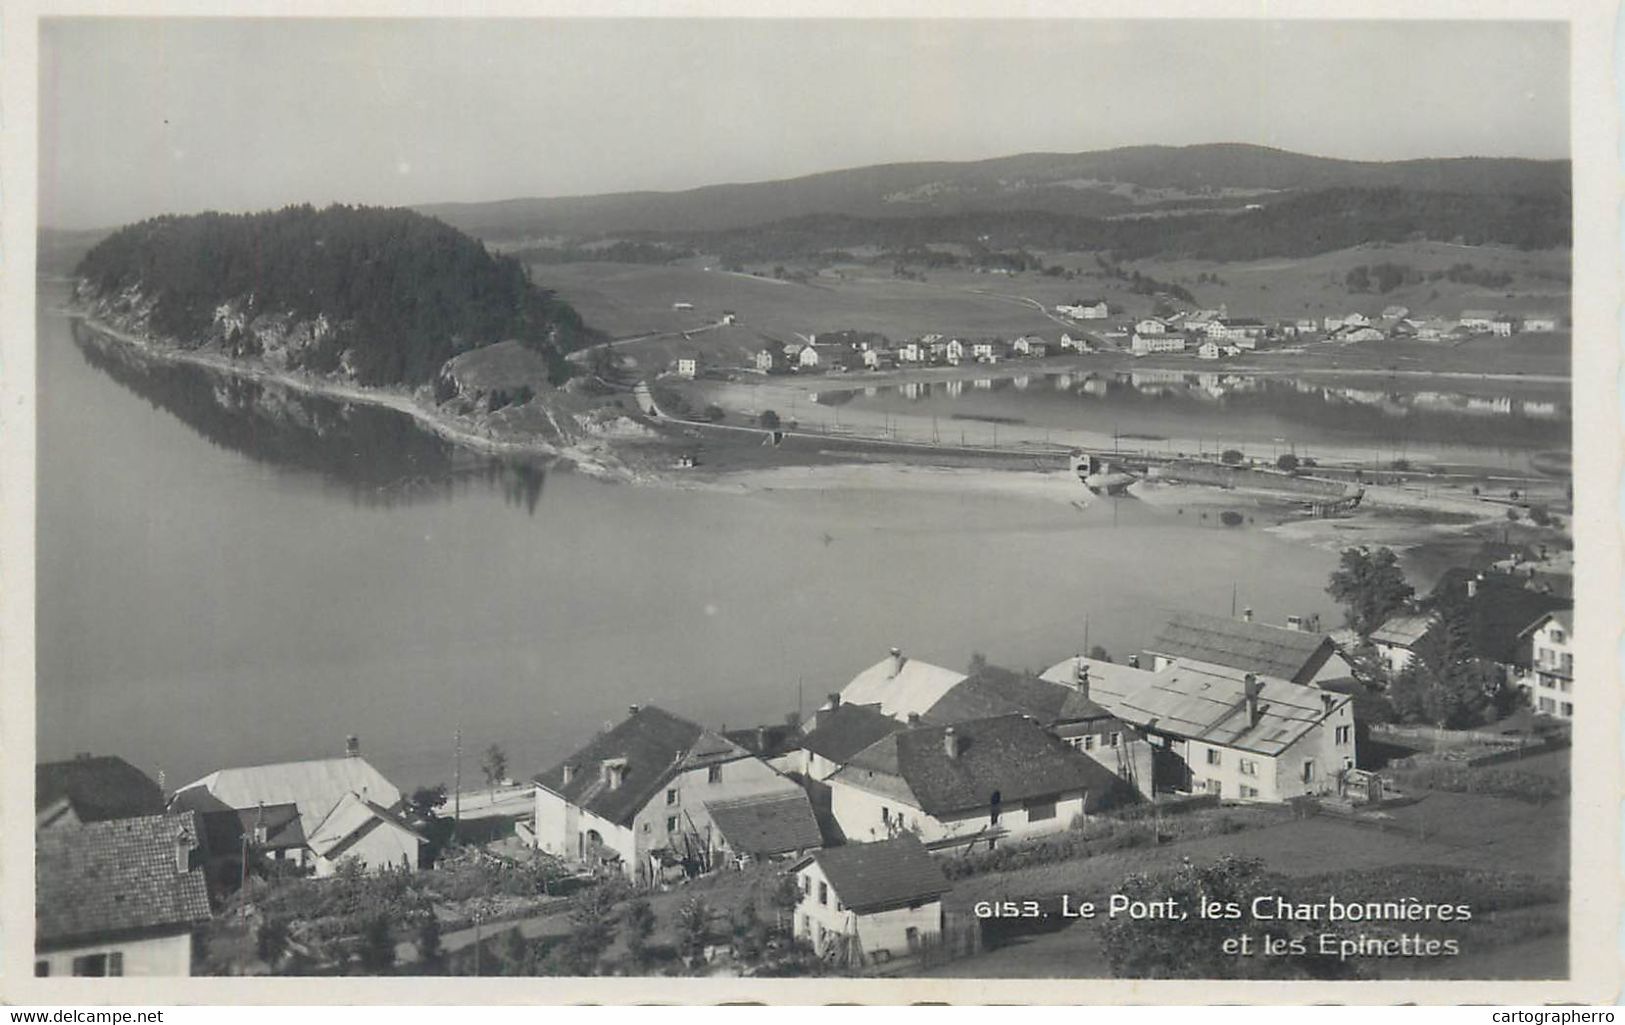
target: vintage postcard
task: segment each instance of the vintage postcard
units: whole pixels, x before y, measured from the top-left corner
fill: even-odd
[[[1619,707],[1617,117],[1606,4],[1365,4],[984,6],[491,6],[450,18],[427,6],[24,5],[5,14],[4,497],[5,1000],[12,1003],[950,1002],[1612,1002],[1617,994]]]

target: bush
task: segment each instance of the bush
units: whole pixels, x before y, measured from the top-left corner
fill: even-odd
[[[1292,453],[1286,453],[1279,456],[1276,461],[1277,468],[1283,471],[1291,472],[1296,470],[1300,464],[1298,457]]]
[[[707,420],[713,422],[721,422],[725,417],[725,411],[718,405],[712,404],[706,406],[703,411],[703,417]]]
[[[766,430],[778,430],[781,425],[780,418],[776,412],[772,410],[765,410],[758,416],[758,423],[760,427]]]
[[[1233,465],[1241,463],[1245,457],[1243,453],[1239,450],[1233,449],[1227,449],[1222,453],[1221,458],[1222,462],[1229,465]]]
[[[1473,768],[1462,764],[1434,763],[1414,768],[1401,770],[1394,775],[1403,785],[1450,792],[1482,794],[1505,797],[1537,804],[1566,797],[1568,790],[1566,781],[1507,767]]]
[[[1233,527],[1241,525],[1244,521],[1244,517],[1241,513],[1230,510],[1226,510],[1220,513],[1220,520],[1227,526]]]

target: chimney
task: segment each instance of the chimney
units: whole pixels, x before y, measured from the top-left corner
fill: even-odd
[[[1254,617],[1254,613],[1253,609],[1249,607],[1244,609],[1242,613],[1242,621],[1248,623],[1253,622]]]
[[[949,758],[953,759],[958,757],[960,753],[960,747],[959,740],[954,727],[950,725],[944,729],[944,749]]]
[[[1286,626],[1290,629],[1301,632],[1304,628],[1303,618],[1299,615],[1294,614],[1287,617]]]
[[[562,766],[562,780],[563,784],[567,785],[572,782],[577,767],[573,764],[567,763]]]
[[[841,705],[842,698],[839,692],[828,694],[828,702],[830,710],[838,709]]]
[[[1332,711],[1334,704],[1334,698],[1332,694],[1323,692],[1321,695],[1324,713],[1328,714]]]
[[[899,647],[893,647],[889,650],[892,663],[890,672],[888,678],[894,678],[900,674],[906,661],[906,659]]]
[[[628,705],[628,714],[631,716],[636,716],[641,710],[641,705],[634,703]]]
[[[187,874],[190,870],[190,856],[192,848],[192,838],[183,826],[175,834],[173,841],[175,864],[175,869],[178,874]]]
[[[1136,654],[1127,655],[1127,665],[1131,668],[1140,669],[1140,657]]]
[[[262,800],[258,805],[257,814],[253,832],[253,843],[263,846],[268,840],[268,829],[264,820],[264,805]]]
[[[1085,698],[1090,698],[1090,667],[1082,656],[1078,656],[1075,662],[1075,685],[1078,692]]]
[[[768,731],[766,726],[758,726],[756,729],[756,745],[758,754],[765,753],[768,748]]]
[[[356,735],[348,735],[346,738],[345,752],[347,757],[355,758],[360,756],[360,749],[359,740]]]
[[[918,726],[921,722],[921,717],[919,713],[915,712],[909,712],[907,716],[907,723],[911,726]]]
[[[1256,727],[1259,721],[1260,715],[1258,698],[1262,687],[1254,674],[1249,673],[1244,678],[1244,691],[1246,707],[1249,723],[1249,728]]]

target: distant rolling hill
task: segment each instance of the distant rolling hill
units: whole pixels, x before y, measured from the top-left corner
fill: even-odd
[[[488,240],[505,240],[554,234],[581,238],[640,232],[675,233],[727,231],[815,215],[861,218],[931,217],[1020,211],[1098,218],[1173,210],[1232,209],[1327,189],[1386,189],[1479,196],[1565,198],[1570,186],[1570,162],[1478,157],[1381,162],[1338,160],[1243,144],[1213,144],[1181,147],[1143,146],[1075,154],[1035,153],[971,162],[904,163],[842,170],[777,181],[717,185],[677,192],[643,192],[423,206],[420,210]]]

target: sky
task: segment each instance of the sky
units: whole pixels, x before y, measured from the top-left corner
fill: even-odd
[[[263,209],[297,202],[403,204],[687,188],[910,160],[966,160],[1036,151],[1075,152],[1129,145],[1246,142],[1332,157],[1377,160],[1466,155],[1562,158],[1569,156],[1568,35],[1561,23],[1249,21],[630,19],[475,20],[77,19],[43,21],[40,44],[40,223],[54,227],[103,227],[166,212]]]

